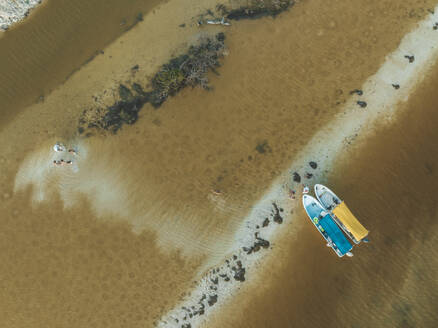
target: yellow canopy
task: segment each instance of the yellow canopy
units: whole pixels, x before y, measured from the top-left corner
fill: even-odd
[[[365,229],[352,213],[344,202],[341,203],[333,209],[333,212],[339,220],[347,229],[353,236],[358,242],[365,237],[366,237],[369,231]]]

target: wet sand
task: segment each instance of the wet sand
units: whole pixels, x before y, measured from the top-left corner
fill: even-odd
[[[438,141],[437,125],[438,117],[436,109],[438,100],[435,90],[438,83],[438,67],[434,67],[431,75],[418,88],[407,104],[403,104],[396,123],[379,127],[365,143],[352,147],[339,161],[335,171],[330,174],[327,184],[345,199],[364,225],[370,230],[371,243],[354,248],[355,257],[351,259],[338,259],[324,244],[302,209],[292,230],[278,243],[282,246],[275,249],[269,263],[265,263],[260,278],[249,288],[244,288],[226,310],[212,320],[208,327],[362,327],[377,326],[400,327],[435,327],[438,321],[435,309],[438,299],[438,282],[436,278],[438,271],[437,252],[433,246],[437,241],[437,196],[435,191],[438,183],[436,168],[438,164],[436,145]]]
[[[84,220],[84,229],[104,244],[114,239],[110,234],[98,239],[99,230],[109,229],[116,235],[123,225],[132,240],[144,239],[148,246],[135,243],[132,250],[137,261],[148,261],[138,265],[145,281],[155,281],[154,290],[157,294],[143,295],[140,299],[148,304],[146,315],[136,317],[134,324],[151,323],[174,306],[184,291],[189,289],[199,270],[228,253],[233,241],[233,234],[254,202],[289,164],[296,153],[312,136],[305,131],[312,131],[339,111],[349,96],[349,91],[358,87],[379,68],[387,53],[396,48],[402,36],[427,14],[426,5],[407,1],[395,8],[390,1],[348,4],[335,3],[322,13],[323,1],[304,1],[277,18],[235,23],[227,31],[227,44],[230,50],[218,77],[212,76],[213,93],[198,89],[184,91],[164,104],[159,110],[144,108],[135,126],[125,128],[116,136],[94,137],[84,141],[76,139],[76,121],[84,108],[111,103],[120,82],[145,82],[157,68],[173,54],[179,53],[197,38],[199,32],[217,32],[222,28],[197,29],[192,18],[199,9],[193,1],[189,7],[170,1],[104,50],[105,54],[96,58],[78,71],[41,103],[29,107],[1,130],[3,212],[21,217],[21,221],[9,219],[4,225],[31,220],[50,232],[56,218],[69,219],[70,212]],[[78,160],[78,173],[48,171],[43,157],[50,153],[50,147],[58,139],[79,146],[85,161]],[[11,325],[16,313],[22,313],[23,323],[28,321],[39,291],[23,299],[13,287],[5,303],[11,308],[4,320]],[[68,258],[75,264],[73,256],[65,256],[65,249],[51,242],[42,252],[32,248],[44,260],[55,254],[57,262]],[[19,167],[26,174],[17,176],[18,181],[32,181],[34,190],[12,192]],[[24,241],[40,234],[32,229],[14,229],[23,233],[15,240],[29,252]],[[56,300],[64,290],[64,284],[49,280],[48,295]],[[94,319],[98,322],[118,306],[118,301],[113,301]],[[11,255],[4,262],[15,268],[27,261]],[[176,25],[164,26],[154,34],[147,33],[168,17]],[[67,307],[53,310],[64,323],[71,310]],[[76,275],[65,265],[61,275],[69,283]],[[126,264],[112,261],[104,272],[116,271]],[[256,150],[256,146],[266,140],[270,147],[264,154]],[[69,230],[60,241],[78,238],[76,230]],[[47,306],[34,325],[44,322],[50,312]],[[43,279],[45,273],[28,269],[33,279]],[[92,284],[86,288],[91,295],[97,293],[99,284]],[[72,308],[82,304],[80,298],[70,298]],[[6,253],[15,255],[12,240]],[[18,286],[9,277],[4,286]],[[135,75],[130,68],[137,64],[141,67]],[[137,252],[145,248],[151,252],[145,255]],[[212,194],[212,189],[220,189],[220,196]],[[92,244],[84,244],[88,252],[93,250]],[[17,310],[25,304],[29,312]],[[177,28],[180,23],[187,23],[187,28]],[[99,307],[100,299],[89,302]],[[34,164],[37,170],[25,170]],[[72,243],[72,253],[78,244]]]

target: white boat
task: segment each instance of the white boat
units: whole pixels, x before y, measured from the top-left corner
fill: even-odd
[[[319,184],[314,185],[315,194],[320,203],[323,207],[325,209],[331,213],[335,221],[354,243],[359,244],[361,241],[368,242],[367,236],[369,232],[357,219],[352,213],[347,206],[335,193],[325,186]]]
[[[333,220],[331,216],[321,205],[314,197],[307,195],[303,195],[302,201],[306,212],[309,218],[320,233],[327,242],[327,246],[332,248],[340,258],[346,255],[350,257],[354,255],[351,252],[352,246],[351,244],[342,233],[342,232]]]

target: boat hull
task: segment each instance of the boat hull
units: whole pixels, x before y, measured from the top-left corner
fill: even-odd
[[[332,248],[335,253],[340,257],[342,257],[347,254],[347,255],[351,256],[350,250],[352,249],[352,245],[348,241],[342,233],[338,226],[335,223],[330,215],[321,205],[316,199],[308,195],[303,195],[303,205],[308,216],[311,221],[326,241],[328,246]]]
[[[349,230],[333,212],[333,210],[343,202],[335,193],[325,186],[317,183],[314,187],[315,194],[318,200],[324,209],[330,212],[333,218],[336,223],[344,232],[355,244],[359,244],[362,241],[369,241],[365,238],[359,239],[355,238]]]

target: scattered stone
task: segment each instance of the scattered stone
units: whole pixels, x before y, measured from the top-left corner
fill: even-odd
[[[266,218],[265,219],[263,222],[262,227],[267,227],[269,224],[269,220],[270,219]]]
[[[397,90],[401,87],[400,86],[399,84],[392,84],[393,88]]]
[[[263,154],[267,152],[265,151],[272,152],[272,150],[268,144],[268,142],[269,141],[265,140],[263,141],[257,145],[255,149],[261,154]]]
[[[219,280],[218,277],[216,277],[212,280],[211,281],[212,283],[217,285]]]
[[[363,108],[367,107],[367,103],[364,101],[357,101],[357,104],[362,108]]]
[[[296,172],[294,172],[293,175],[293,181],[298,182],[296,183],[300,183],[301,182],[301,178],[299,174]]]
[[[279,224],[281,224],[283,222],[283,218],[281,217],[280,212],[278,206],[274,203],[271,204],[274,206],[275,211],[273,221]]]
[[[229,282],[230,280],[230,278],[228,276],[224,278],[224,281]]]
[[[359,89],[355,89],[351,91],[350,90],[350,94],[356,94],[360,96],[364,95],[363,94],[363,91]]]
[[[317,163],[313,161],[310,161],[309,164],[312,169],[316,169],[317,167]]]
[[[237,257],[238,256],[234,255],[232,256],[235,261],[237,258]]]
[[[308,180],[309,179],[313,177],[313,175],[314,174],[310,173],[307,172],[305,176]]]
[[[213,294],[215,295],[210,295],[208,301],[207,301],[209,305],[209,306],[213,306],[217,301],[218,296],[216,295],[218,294]]]
[[[407,55],[403,56],[409,60],[409,63],[413,63],[415,59],[416,58],[412,55],[413,56]]]
[[[137,64],[131,68],[131,71],[136,72],[139,70],[139,65]]]
[[[234,276],[233,276],[236,281],[244,282],[245,280],[245,275],[246,271],[245,268],[241,267],[240,267],[233,271],[235,271]]]

